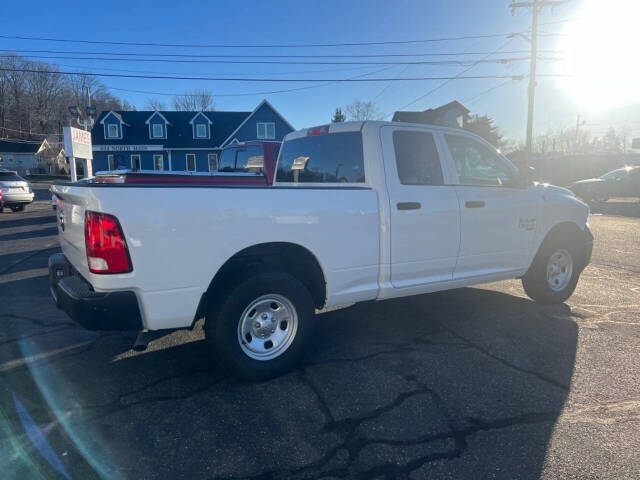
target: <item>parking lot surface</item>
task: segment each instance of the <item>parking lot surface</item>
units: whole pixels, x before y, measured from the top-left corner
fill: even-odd
[[[262,478],[276,479],[317,478],[640,478],[640,203],[612,202],[590,220],[596,240],[592,263],[584,272],[573,297],[565,305],[541,306],[526,298],[518,280],[403,299],[367,303],[318,315],[316,331],[302,364],[295,371],[266,383],[248,384],[234,381],[209,361],[200,324],[192,331],[177,331],[157,338],[144,353],[130,350],[135,334],[86,332],[56,308],[49,294],[46,268],[48,255],[58,251],[57,229],[45,185],[35,186],[38,200],[22,212],[0,214],[0,468],[3,478],[123,478],[127,479]]]

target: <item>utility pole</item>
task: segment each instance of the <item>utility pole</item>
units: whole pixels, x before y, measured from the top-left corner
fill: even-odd
[[[532,151],[533,124],[536,81],[537,51],[538,29],[538,17],[541,9],[547,6],[557,6],[565,3],[569,0],[531,0],[533,1],[513,2],[510,6],[513,15],[517,8],[532,8],[532,14],[531,37],[529,40],[531,45],[529,82],[528,93],[528,106],[527,121],[526,140],[527,162],[530,163]]]
[[[579,130],[580,126],[585,124],[585,120],[581,121],[580,114],[579,112],[577,115],[577,119],[575,132],[574,143],[574,153],[577,153],[578,142],[579,136]]]

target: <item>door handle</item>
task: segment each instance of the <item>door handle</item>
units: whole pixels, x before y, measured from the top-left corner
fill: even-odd
[[[421,203],[419,202],[398,202],[397,205],[397,209],[400,210],[416,210],[421,208]]]
[[[466,201],[465,204],[466,208],[481,208],[485,207],[485,201]]]

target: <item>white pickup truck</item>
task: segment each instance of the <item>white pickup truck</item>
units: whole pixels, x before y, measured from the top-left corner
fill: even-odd
[[[528,169],[519,171],[491,145],[466,131],[425,125],[367,121],[340,123],[293,132],[285,138],[278,159],[273,186],[115,183],[58,184],[51,189],[59,199],[58,222],[62,252],[50,258],[50,286],[57,305],[86,328],[146,331],[192,327],[203,316],[205,333],[214,357],[230,370],[247,379],[266,379],[290,369],[302,352],[311,328],[323,318],[314,316],[314,309],[420,294],[512,278],[521,278],[527,295],[539,302],[563,302],[572,294],[580,274],[590,260],[593,238],[588,227],[589,209],[568,190],[533,182]]]

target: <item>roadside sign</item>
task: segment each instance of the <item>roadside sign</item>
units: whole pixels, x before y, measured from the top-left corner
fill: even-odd
[[[93,156],[92,153],[91,132],[72,127],[63,127],[64,143],[66,156],[92,160]]]

